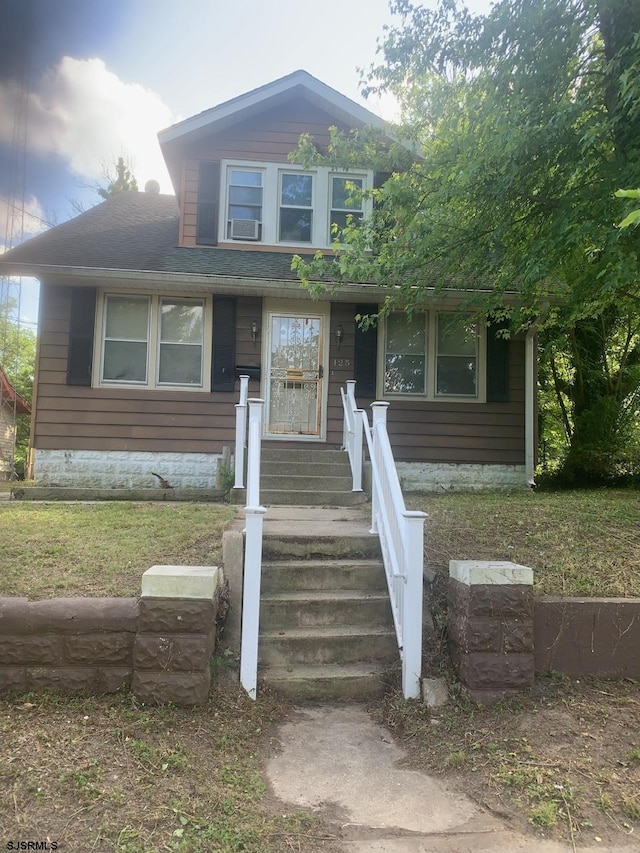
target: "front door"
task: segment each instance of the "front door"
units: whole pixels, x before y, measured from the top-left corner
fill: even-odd
[[[320,313],[292,313],[268,312],[269,335],[268,340],[267,403],[266,434],[272,436],[322,438],[324,417],[323,370],[324,334],[324,316]]]

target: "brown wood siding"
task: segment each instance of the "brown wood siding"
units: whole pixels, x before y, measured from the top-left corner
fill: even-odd
[[[346,130],[350,129],[336,121],[334,117],[301,98],[289,102],[261,115],[237,124],[231,128],[196,144],[188,149],[183,169],[183,195],[181,206],[180,246],[196,246],[196,234],[197,198],[200,160],[214,162],[223,159],[232,159],[288,163],[288,155],[297,148],[299,138],[302,133],[310,133],[320,147],[326,147],[330,139],[328,128],[334,125]]]
[[[223,445],[233,445],[238,393],[215,393],[161,390],[94,388],[66,385],[70,287],[41,286],[41,312],[38,401],[34,424],[34,446],[38,449],[135,450],[221,453]],[[397,461],[515,464],[524,464],[524,342],[516,339],[510,343],[510,398],[508,403],[479,404],[467,402],[391,400],[387,419],[393,448]],[[335,448],[342,444],[342,409],[340,390],[353,375],[354,353],[354,304],[334,303],[331,310],[329,363],[324,366],[328,390],[327,441],[320,447]],[[262,346],[262,299],[254,297],[238,297],[236,315],[236,364],[260,366]],[[251,321],[256,319],[259,327],[257,343],[251,341]],[[249,386],[250,396],[260,396],[260,383],[255,379]],[[336,342],[336,329],[341,324],[344,334],[339,348]],[[277,442],[278,447],[300,447],[300,442]],[[368,409],[372,399],[357,398],[360,406]]]
[[[43,285],[41,291],[40,361],[37,414],[34,425],[34,447],[38,449],[99,450],[140,450],[220,453],[224,444],[232,444],[235,434],[235,405],[239,399],[237,393],[215,393],[163,390],[96,388],[66,385],[70,300],[70,288]],[[247,364],[259,364],[259,348],[254,351],[250,336],[250,318],[261,318],[261,299],[239,297],[237,317],[237,355]],[[255,397],[259,392],[258,383],[251,383],[250,390]]]
[[[484,403],[438,401],[427,402],[396,399],[390,400],[388,412],[388,428],[395,459],[401,461],[507,464],[524,464],[524,341],[518,339],[510,342],[509,353],[509,403]],[[342,441],[342,406],[339,389],[349,379],[353,378],[354,340],[355,327],[354,323],[355,305],[334,304],[332,308],[328,426],[328,442],[340,445]],[[368,409],[374,398],[358,398],[356,387],[356,398],[360,407]],[[335,341],[335,332],[338,325],[342,325],[343,337],[339,349]],[[350,361],[350,367],[333,367],[334,358]]]

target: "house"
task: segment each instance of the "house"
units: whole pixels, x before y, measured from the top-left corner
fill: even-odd
[[[342,445],[341,386],[355,378],[358,405],[365,408],[375,399],[390,401],[388,425],[402,480],[409,489],[522,485],[531,477],[533,454],[533,350],[524,339],[503,340],[486,327],[456,313],[454,302],[411,317],[395,312],[377,329],[359,330],[353,317],[376,310],[379,290],[367,284],[348,284],[313,302],[291,268],[292,256],[331,250],[331,223],[344,224],[347,215],[368,216],[368,203],[348,199],[350,186],[371,188],[375,175],[365,170],[301,169],[287,159],[302,132],[311,133],[319,146],[327,145],[330,125],[348,129],[384,125],[378,117],[305,72],[299,71],[167,128],[158,136],[177,196],[124,192],[6,253],[0,263],[2,273],[35,276],[41,281],[38,360],[32,436],[36,481],[42,484],[139,487],[155,485],[152,470],[176,486],[212,487],[224,445],[233,445],[239,374],[251,375],[249,394],[265,398],[264,444],[294,449],[306,444],[334,450]]]
[[[4,371],[0,365],[0,480],[9,480],[15,478],[14,457],[17,425],[16,420],[18,416],[31,414],[31,405],[15,389],[9,381]]]

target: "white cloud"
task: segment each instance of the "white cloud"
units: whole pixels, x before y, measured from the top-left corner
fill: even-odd
[[[154,178],[160,182],[162,192],[173,192],[155,134],[174,120],[170,110],[157,94],[140,85],[126,83],[108,69],[102,59],[79,60],[63,56],[56,68],[45,74],[36,90],[29,94],[28,147],[41,153],[60,155],[68,161],[70,169],[85,182],[103,181],[104,169],[112,168],[119,156],[124,156],[131,166],[141,190],[148,179]],[[3,83],[0,87],[0,116],[12,116],[15,92]],[[0,140],[10,142],[12,129],[7,122],[0,119]]]
[[[16,247],[21,241],[44,231],[49,227],[49,223],[45,221],[45,215],[37,199],[32,197],[25,200],[24,209],[21,204],[15,205],[5,197],[0,197],[0,254],[9,249],[9,244]]]

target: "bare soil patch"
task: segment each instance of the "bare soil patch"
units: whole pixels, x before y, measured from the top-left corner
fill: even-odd
[[[410,766],[447,778],[489,811],[506,819],[513,829],[584,846],[640,846],[640,684],[634,681],[571,680],[557,676],[538,679],[532,692],[487,709],[463,699],[455,682],[451,678],[452,701],[438,713],[391,695],[373,709],[374,716],[388,727],[407,752]]]

